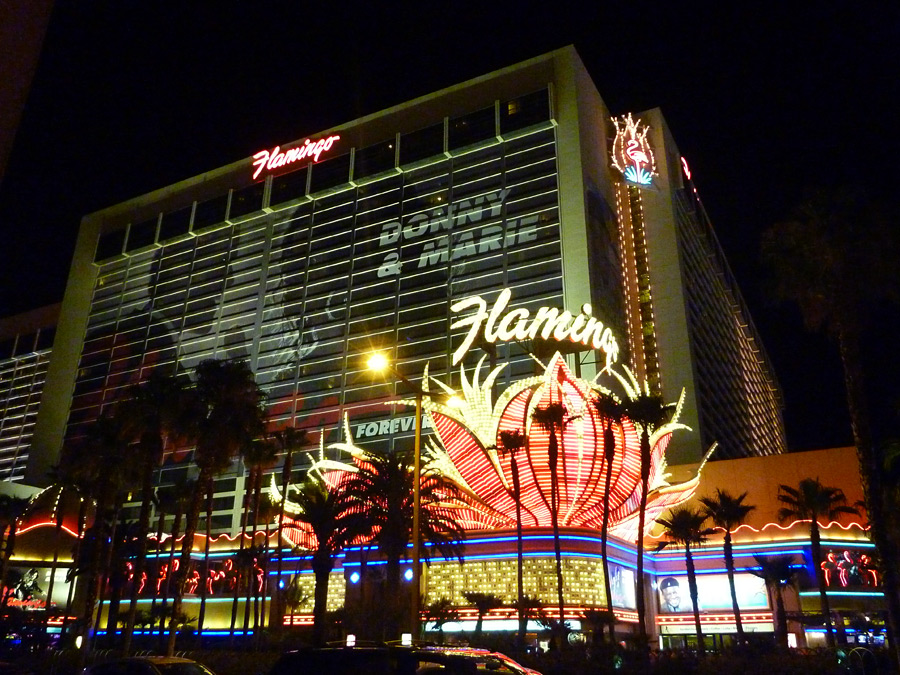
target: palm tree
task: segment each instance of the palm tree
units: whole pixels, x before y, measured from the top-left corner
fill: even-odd
[[[551,520],[553,532],[556,568],[559,623],[560,631],[564,630],[565,623],[564,596],[559,529],[559,507],[560,503],[558,469],[559,441],[558,436],[562,434],[568,411],[562,403],[552,402],[545,406],[535,408],[532,414],[532,420],[541,428],[549,432],[548,457],[551,482],[551,502],[550,506]],[[563,641],[564,636],[560,634],[560,640]]]
[[[343,491],[331,489],[320,479],[310,473],[296,492],[292,500],[298,509],[292,516],[295,522],[306,525],[311,532],[315,541],[312,551],[311,563],[315,578],[313,642],[318,646],[324,645],[329,578],[334,566],[336,556],[366,531],[360,527],[362,522],[350,508],[351,503]]]
[[[516,506],[517,552],[517,605],[520,609],[524,607],[524,566],[523,537],[521,511],[521,494],[520,479],[517,460],[517,453],[527,445],[527,438],[519,429],[512,431],[504,430],[499,433],[499,448],[502,454],[509,456],[513,483],[513,495]],[[520,612],[518,618],[519,625],[518,634],[519,643],[524,644],[527,627],[527,618],[524,612]]]
[[[898,534],[892,529],[898,504],[884,474],[883,446],[876,437],[866,386],[866,375],[861,351],[866,331],[880,316],[885,303],[896,303],[900,290],[895,268],[898,255],[898,236],[889,212],[870,201],[865,194],[856,190],[841,189],[815,193],[797,208],[789,221],[774,225],[762,234],[761,256],[772,272],[772,294],[776,299],[797,304],[807,329],[816,331],[824,329],[838,344],[844,377],[849,415],[859,461],[872,539],[881,555],[881,569],[896,668],[900,664],[900,601],[900,570],[894,563],[900,554]]]
[[[624,409],[621,403],[610,395],[604,395],[594,399],[594,404],[604,423],[603,436],[603,443],[605,466],[605,481],[603,501],[603,516],[601,530],[601,551],[607,608],[613,619],[609,624],[611,642],[615,644],[615,619],[613,613],[611,585],[607,553],[609,520],[610,516],[610,501],[611,479],[616,447],[616,437],[614,425],[620,426],[624,417]]]
[[[794,566],[794,555],[765,556],[753,554],[759,569],[749,571],[753,574],[761,578],[765,581],[767,589],[775,607],[775,626],[776,642],[784,648],[788,648],[787,631],[787,621],[783,596],[783,591],[786,586],[792,584],[796,576],[797,572]]]
[[[783,484],[779,486],[778,500],[783,505],[779,510],[778,515],[780,522],[809,521],[811,549],[827,632],[828,647],[835,647],[835,639],[823,570],[821,566],[822,560],[820,535],[818,519],[823,518],[826,523],[837,520],[844,514],[858,514],[857,508],[847,505],[843,491],[838,488],[823,486],[818,479],[804,478],[796,488]]]
[[[141,505],[136,536],[137,547],[134,569],[135,579],[139,579],[146,569],[146,544],[149,532],[151,508],[153,500],[153,476],[161,462],[168,437],[182,432],[183,428],[182,408],[183,388],[181,380],[171,375],[166,375],[160,370],[154,370],[147,381],[129,388],[126,399],[119,403],[119,412],[136,441],[137,460],[141,474]],[[139,583],[132,586],[122,649],[127,654],[130,650],[136,615]]]
[[[160,500],[161,510],[173,514],[173,521],[170,533],[170,545],[167,563],[158,562],[165,565],[165,575],[164,582],[160,586],[162,608],[167,606],[172,585],[172,580],[175,575],[176,567],[181,562],[175,559],[176,544],[181,532],[183,519],[197,490],[196,481],[189,481],[182,484],[177,484],[160,492]],[[164,618],[165,613],[154,613],[156,606],[155,601],[151,610],[152,615]],[[161,640],[165,629],[164,621],[161,621],[159,634]]]
[[[464,591],[463,596],[468,602],[476,607],[478,615],[475,631],[475,639],[480,639],[482,633],[484,616],[494,609],[502,607],[505,604],[502,598],[494,594],[471,591]]]
[[[92,618],[112,560],[112,547],[121,504],[128,491],[139,482],[136,467],[128,452],[128,434],[121,416],[105,411],[88,429],[88,435],[82,445],[70,448],[65,461],[71,465],[78,463],[78,469],[72,469],[97,506],[93,524],[85,534],[79,548],[79,559],[75,565],[75,574],[86,575],[87,581],[80,632],[83,640],[83,652],[90,651]]]
[[[92,501],[90,497],[92,489],[92,481],[96,477],[86,475],[85,466],[79,455],[79,450],[83,450],[84,445],[65,445],[61,454],[60,462],[53,470],[55,482],[77,495],[79,506],[76,529],[77,534],[72,554],[74,562],[82,557],[80,551],[84,532],[87,526],[87,521]],[[69,586],[63,618],[63,624],[60,630],[62,637],[66,635],[74,598],[75,578],[76,569],[73,564],[66,576]]]
[[[263,432],[265,415],[264,395],[256,383],[252,372],[246,362],[207,360],[198,364],[195,371],[196,378],[192,396],[185,399],[185,407],[190,413],[188,418],[192,423],[191,436],[197,440],[193,458],[199,469],[198,486],[189,505],[179,567],[177,571],[166,653],[170,656],[174,654],[177,631],[177,619],[182,613],[184,585],[191,561],[191,556],[204,487],[211,485],[211,478],[229,468],[233,458],[243,452]]]
[[[399,450],[391,453],[368,451],[361,457],[358,470],[349,477],[343,485],[346,497],[354,503],[355,512],[363,517],[371,533],[371,542],[377,546],[386,560],[386,602],[384,632],[391,638],[395,638],[399,631],[400,562],[411,540],[413,520],[413,488],[415,479],[412,452]],[[420,477],[420,541],[428,544],[421,549],[427,560],[430,550],[434,550],[447,560],[455,557],[462,560],[462,546],[463,530],[445,505],[459,502],[458,490],[433,468],[425,468]]]
[[[454,606],[452,600],[446,597],[442,597],[431,603],[425,608],[426,620],[433,624],[434,628],[439,633],[438,643],[442,645],[444,641],[443,632],[443,626],[447,623],[459,620],[459,612]]]
[[[284,453],[284,461],[282,467],[281,496],[278,520],[278,528],[277,539],[278,545],[277,558],[277,570],[275,584],[275,593],[278,601],[274,615],[281,617],[284,613],[284,598],[286,590],[282,588],[283,559],[282,548],[286,501],[293,469],[293,453],[307,443],[307,431],[290,426],[276,431],[271,434],[274,441],[278,444],[280,451]],[[279,623],[278,630],[282,627]]]
[[[692,508],[686,504],[671,510],[667,518],[661,518],[657,521],[664,529],[664,534],[670,541],[660,542],[657,548],[658,551],[670,544],[685,546],[685,558],[694,617],[698,640],[699,652],[701,656],[705,654],[705,647],[699,610],[698,592],[695,567],[690,546],[699,546],[706,542],[709,535],[713,533],[713,529],[704,529],[703,525],[707,518],[706,513]]]
[[[263,470],[274,462],[277,455],[277,448],[274,442],[267,438],[256,438],[242,451],[242,457],[245,465],[250,469],[244,514],[243,530],[241,540],[241,548],[249,528],[251,545],[256,545],[256,534],[259,521],[259,513]],[[247,588],[247,596],[244,608],[244,634],[248,634],[251,602],[255,597],[254,586],[251,582]]]
[[[640,431],[640,460],[641,486],[637,543],[636,600],[638,615],[639,637],[642,651],[646,651],[648,644],[648,637],[646,623],[646,601],[644,591],[644,536],[651,464],[651,449],[650,439],[654,431],[663,425],[669,419],[670,407],[665,404],[661,396],[649,393],[645,386],[645,391],[626,401],[623,405],[625,415],[630,419]]]
[[[745,639],[737,597],[735,584],[732,536],[732,531],[744,523],[747,517],[756,507],[752,505],[744,504],[743,500],[747,497],[747,491],[736,497],[718,488],[715,497],[704,497],[699,500],[703,505],[706,515],[716,526],[724,529],[724,554],[739,642],[744,643]]]
[[[0,602],[0,611],[5,611],[11,590],[7,593],[7,578],[9,563],[14,551],[19,519],[25,514],[30,503],[30,499],[13,497],[5,494],[0,496],[0,537],[3,541],[3,548],[0,557],[0,588],[3,592],[2,602]]]

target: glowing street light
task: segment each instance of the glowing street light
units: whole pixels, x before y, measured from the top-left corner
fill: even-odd
[[[422,402],[425,392],[396,370],[383,353],[374,352],[367,361],[367,366],[370,371],[382,373],[388,371],[402,382],[415,394],[414,470],[412,544],[413,544],[412,561],[412,616],[414,635],[419,636],[420,573],[421,546],[420,541],[420,514],[421,502],[420,493],[421,471]]]

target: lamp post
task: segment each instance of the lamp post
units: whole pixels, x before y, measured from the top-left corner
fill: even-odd
[[[419,638],[420,590],[420,562],[421,558],[420,541],[420,513],[421,503],[420,494],[421,472],[422,401],[425,394],[422,389],[411,382],[394,368],[383,354],[375,353],[367,360],[367,365],[370,370],[377,372],[389,371],[409,388],[415,396],[414,468],[413,494],[412,555],[412,617],[414,638]]]

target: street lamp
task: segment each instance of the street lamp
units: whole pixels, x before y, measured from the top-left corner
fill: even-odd
[[[388,371],[404,383],[415,395],[414,468],[412,541],[413,545],[412,560],[412,569],[413,573],[412,584],[412,617],[414,634],[418,639],[419,633],[420,575],[420,510],[421,504],[420,493],[421,469],[422,401],[426,393],[394,368],[384,354],[375,352],[367,361],[367,367],[374,372],[381,372]]]

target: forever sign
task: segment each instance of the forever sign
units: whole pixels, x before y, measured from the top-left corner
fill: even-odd
[[[475,312],[450,324],[452,329],[470,327],[463,342],[453,354],[453,365],[459,363],[480,334],[486,342],[534,339],[539,337],[545,340],[572,341],[605,352],[607,369],[618,360],[619,346],[610,329],[593,316],[590,304],[584,304],[579,314],[574,316],[569,312],[556,308],[540,307],[533,317],[528,309],[520,308],[506,311],[512,295],[510,289],[504,289],[489,310],[486,301],[479,296],[465,298],[451,305],[451,311],[456,314],[475,307]]]

